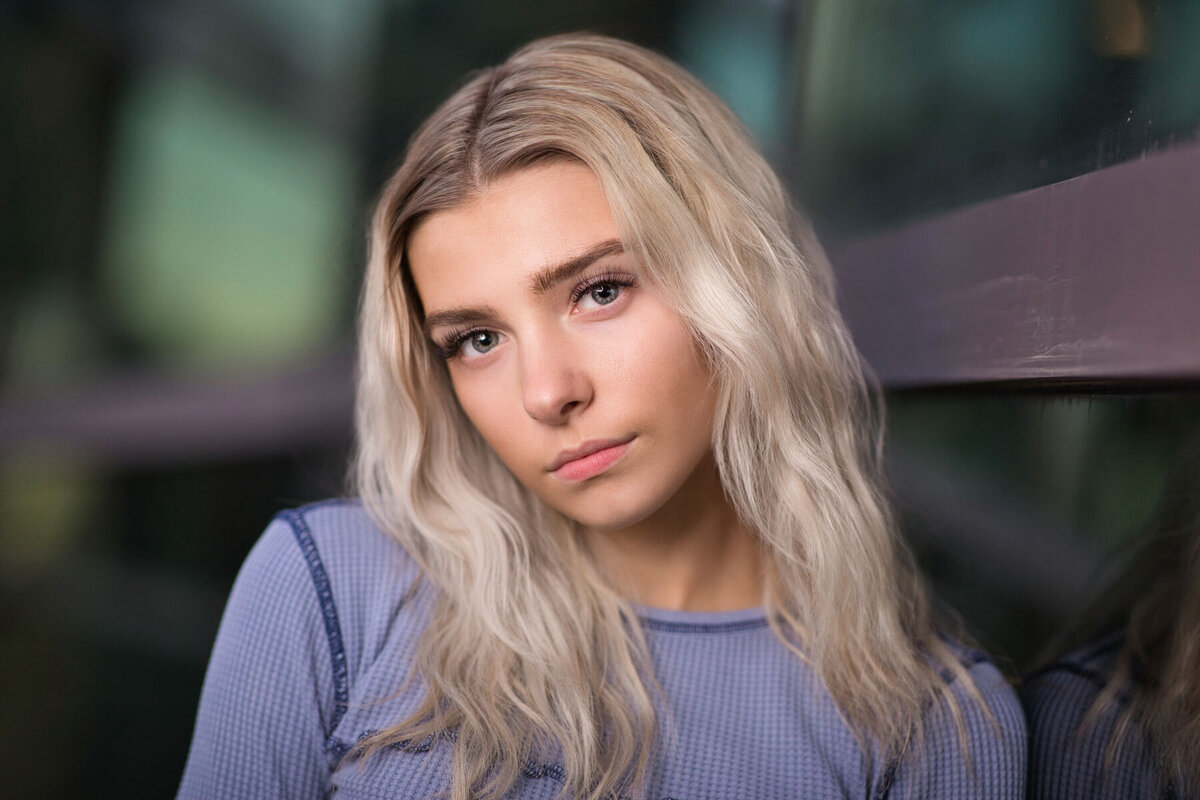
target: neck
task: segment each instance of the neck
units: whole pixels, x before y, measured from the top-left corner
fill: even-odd
[[[722,611],[754,607],[762,604],[764,558],[756,536],[739,520],[724,493],[712,458],[701,464],[671,500],[651,516],[631,526],[611,531],[584,530],[584,537],[599,566],[622,594],[635,603],[656,608],[692,611]]]

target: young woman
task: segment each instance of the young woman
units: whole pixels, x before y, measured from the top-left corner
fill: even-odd
[[[381,797],[645,798],[1022,797],[1025,771],[1024,719],[1014,695],[990,663],[937,634],[915,569],[897,539],[878,473],[877,440],[858,359],[836,309],[829,267],[793,215],[778,181],[727,108],[678,66],[636,45],[578,34],[536,41],[460,88],[420,129],[377,206],[361,310],[355,499],[282,513],[252,551],[232,593],[207,676],[180,797]]]

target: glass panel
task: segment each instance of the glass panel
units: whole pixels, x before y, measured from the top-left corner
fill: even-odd
[[[855,231],[1059,181],[1196,138],[1200,125],[1200,5],[1186,0],[1006,0],[999,2],[824,0],[815,3],[802,29],[794,125],[798,146],[793,176],[813,212],[829,226]]]
[[[1200,494],[1200,474],[1180,474],[1197,468],[1187,455],[1200,446],[1200,393],[1063,396],[1039,394],[896,393],[889,398],[890,426],[887,463],[906,531],[940,595],[963,614],[970,628],[991,651],[1006,654],[1017,668],[1026,668],[1055,635],[1081,622],[1079,616],[1120,571],[1131,548],[1154,532],[1162,506],[1174,501],[1164,494],[1169,485]]]

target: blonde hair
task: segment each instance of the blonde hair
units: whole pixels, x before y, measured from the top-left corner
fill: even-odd
[[[513,477],[476,432],[457,403],[447,373],[422,333],[422,309],[408,272],[405,247],[414,228],[430,214],[462,205],[502,175],[553,159],[581,161],[599,178],[627,249],[642,258],[646,280],[686,322],[714,371],[719,391],[712,447],[725,490],[739,516],[759,538],[771,564],[763,604],[780,642],[813,666],[861,742],[895,756],[920,735],[923,712],[941,696],[960,714],[938,669],[947,669],[979,697],[961,663],[934,632],[923,587],[897,535],[879,472],[880,430],[858,357],[836,307],[831,271],[817,245],[790,208],[784,189],[732,113],[694,78],[669,60],[634,45],[595,35],[565,35],[535,41],[459,88],[421,127],[377,205],[362,300],[355,479],[370,514],[414,556],[438,597],[432,621],[423,633],[415,666],[425,697],[414,715],[366,741],[358,752],[454,732],[452,799],[510,787],[526,761],[548,746],[560,754],[571,794],[593,799],[640,786],[655,735],[654,681],[633,609],[600,577],[570,520],[544,505]]]

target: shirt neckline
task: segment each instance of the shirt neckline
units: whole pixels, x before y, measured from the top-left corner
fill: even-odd
[[[760,607],[713,612],[664,609],[632,604],[635,613],[647,628],[680,633],[721,633],[767,627],[768,623],[764,609]]]

